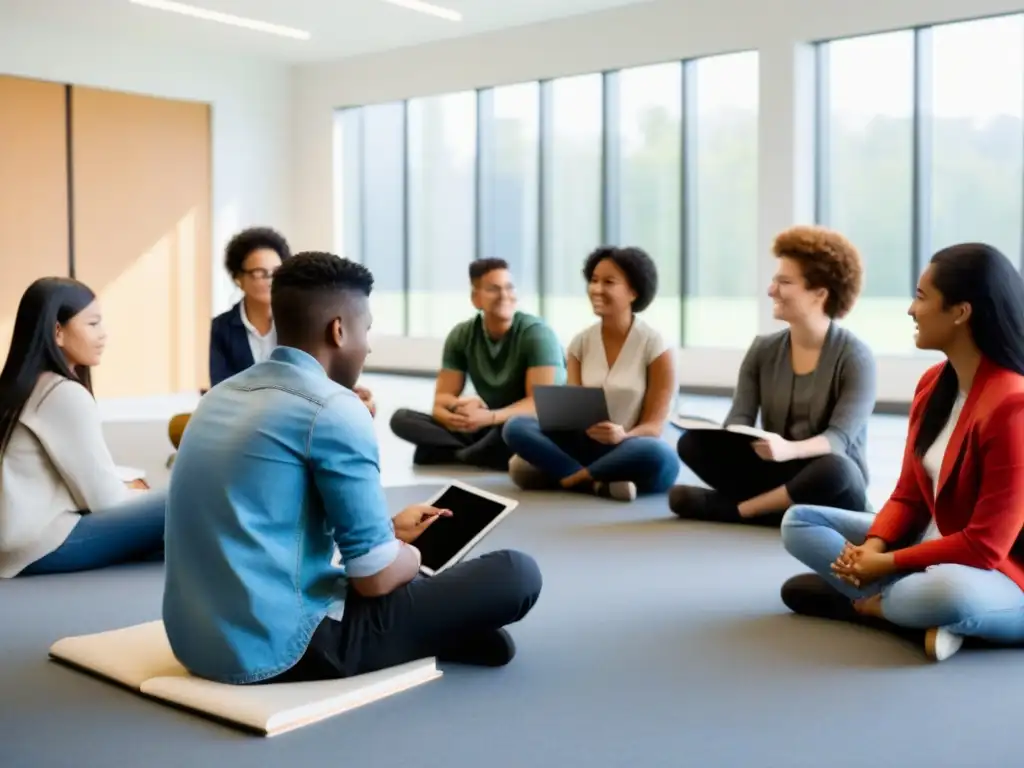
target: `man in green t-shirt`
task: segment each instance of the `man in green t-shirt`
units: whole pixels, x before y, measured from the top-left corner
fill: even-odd
[[[481,259],[470,263],[471,299],[480,314],[455,326],[448,334],[444,347],[441,370],[437,378],[432,415],[402,408],[396,411],[390,422],[393,433],[415,445],[414,463],[423,465],[457,463],[505,471],[512,454],[501,437],[501,425],[514,416],[534,413],[532,388],[537,385],[565,383],[565,355],[555,333],[541,318],[517,311],[515,288],[506,262],[499,259]],[[476,396],[463,396],[467,377],[476,392]]]

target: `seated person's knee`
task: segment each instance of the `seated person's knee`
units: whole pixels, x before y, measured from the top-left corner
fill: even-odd
[[[912,574],[896,582],[890,589],[888,596],[890,600],[911,601],[931,606],[931,610],[950,617],[949,622],[953,623],[965,619],[971,615],[974,595],[969,583],[963,578],[963,571],[968,567],[956,564],[941,564],[930,568],[924,572]]]
[[[506,421],[502,428],[501,434],[506,443],[510,443],[526,432],[530,417],[519,415],[513,417]]]
[[[678,457],[683,463],[688,465],[698,460],[700,451],[699,440],[693,431],[686,431],[677,442],[677,453]]]
[[[508,571],[507,578],[507,583],[513,586],[518,601],[534,601],[538,598],[543,586],[543,580],[541,572],[535,559],[529,555],[517,550],[505,550],[500,553]]]

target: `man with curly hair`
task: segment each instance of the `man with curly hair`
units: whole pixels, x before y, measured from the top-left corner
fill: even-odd
[[[677,448],[680,458],[709,488],[678,485],[669,494],[670,508],[682,518],[778,526],[785,511],[793,504],[813,504],[853,510],[867,510],[868,467],[866,459],[867,425],[876,400],[876,367],[870,347],[836,322],[850,313],[863,286],[863,267],[858,251],[842,234],[817,226],[796,226],[778,235],[772,248],[779,265],[769,290],[775,318],[789,324],[785,330],[755,339],[741,365],[733,403],[724,425],[741,429],[690,429],[680,437]],[[760,413],[762,434],[743,433],[742,428],[753,427]]]
[[[517,551],[496,551],[461,563],[432,578],[417,578],[421,555],[413,545],[422,532],[447,511],[414,504],[392,518],[381,483],[378,446],[371,417],[353,389],[367,357],[372,275],[364,266],[328,253],[305,253],[283,263],[274,280],[271,296],[279,343],[269,357],[212,389],[202,400],[184,436],[170,483],[166,514],[166,575],[162,617],[175,656],[196,676],[231,684],[347,677],[434,655],[441,660],[498,667],[512,660],[516,648],[504,627],[525,617],[539,596],[542,578],[534,559]]]

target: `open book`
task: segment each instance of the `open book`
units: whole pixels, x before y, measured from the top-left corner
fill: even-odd
[[[685,430],[711,430],[726,431],[762,439],[769,437],[771,433],[757,428],[740,425],[734,425],[724,426],[711,420],[701,417],[677,415],[670,420],[674,425]]]
[[[189,710],[265,736],[273,736],[329,718],[441,677],[435,658],[426,658],[391,668],[345,679],[295,683],[274,683],[242,686],[217,683],[194,677],[177,661],[170,647],[162,620],[96,634],[65,638],[54,643],[49,652],[51,658],[128,688],[160,702]]]

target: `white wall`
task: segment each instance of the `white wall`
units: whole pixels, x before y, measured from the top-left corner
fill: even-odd
[[[760,284],[767,286],[774,263],[767,251],[774,234],[796,222],[813,221],[813,175],[812,160],[813,68],[807,42],[1022,10],[1024,3],[1008,0],[661,0],[641,5],[460,40],[298,68],[294,72],[293,177],[293,239],[297,247],[325,247],[337,242],[333,218],[332,115],[334,108],[403,98],[743,50],[760,51],[759,230],[765,253],[760,269]],[[681,382],[694,385],[733,386],[742,350],[683,349],[680,354]],[[385,337],[376,341],[371,363],[383,367],[435,369],[439,360],[440,342]],[[902,402],[911,399],[917,378],[934,357],[879,357],[879,400]],[[762,330],[772,328],[769,301],[762,296]]]
[[[234,232],[253,223],[278,227],[286,233],[290,228],[290,117],[291,82],[287,66],[218,56],[178,48],[169,50],[131,44],[113,30],[109,39],[4,21],[0,26],[0,73],[5,74],[137,93],[161,97],[205,102],[212,105],[213,295],[214,313],[222,311],[232,302],[234,287],[221,266],[223,247]]]

